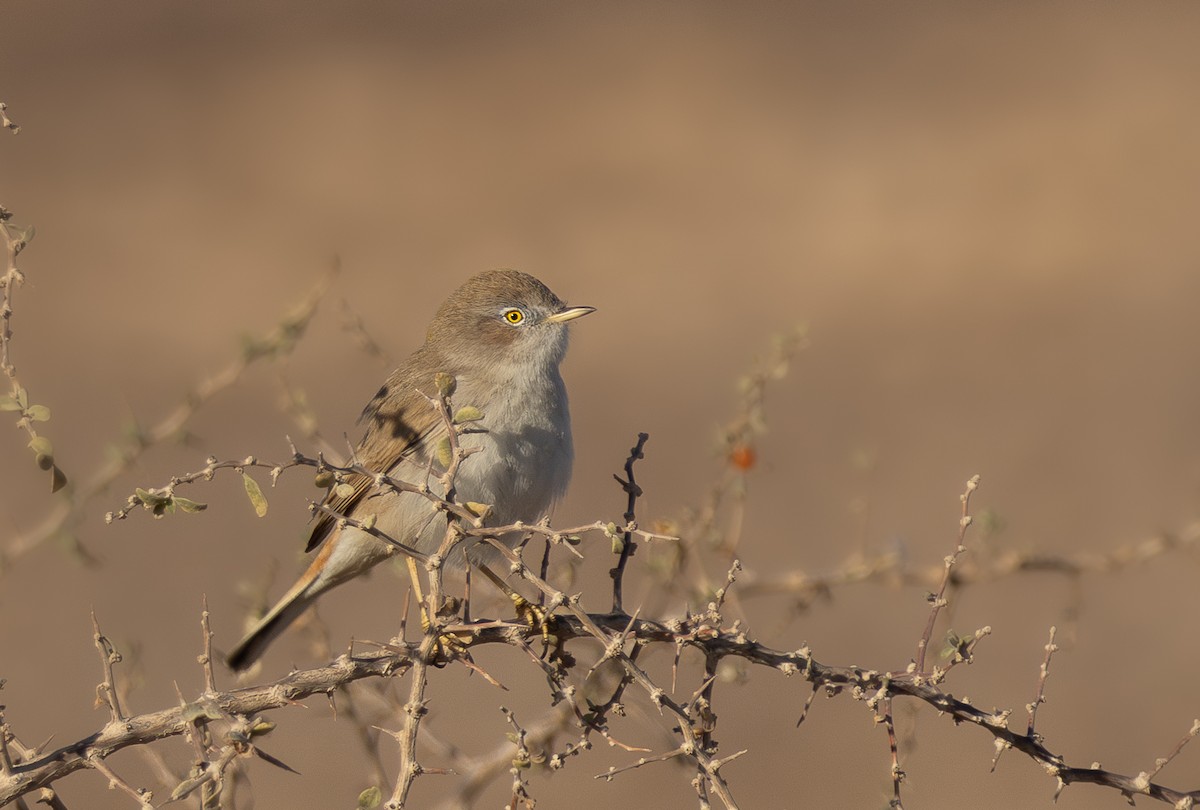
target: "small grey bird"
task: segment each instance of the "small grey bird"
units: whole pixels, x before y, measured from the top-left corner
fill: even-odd
[[[463,462],[455,481],[458,500],[492,505],[488,525],[537,521],[566,490],[571,473],[573,451],[567,394],[559,369],[568,346],[568,322],[595,311],[592,307],[569,307],[535,277],[509,269],[478,273],[443,302],[429,327],[425,342],[391,374],[361,414],[367,429],[355,452],[362,466],[414,483],[423,481],[432,464],[435,476],[444,470],[432,456],[445,433],[445,426],[424,395],[436,393],[435,376],[443,372],[456,377],[455,406],[475,406],[482,412],[481,431],[462,435],[461,446],[483,448]],[[392,545],[350,525],[339,529],[337,519],[323,512],[314,524],[306,550],[320,549],[308,568],[279,602],[229,654],[228,665],[237,671],[247,668],[262,655],[267,646],[321,595],[399,552]],[[337,496],[332,490],[324,503],[334,512],[361,520],[375,515],[376,529],[425,553],[433,552],[441,542],[446,528],[424,497],[410,493],[380,492],[369,477],[357,476],[348,481],[354,492]],[[463,565],[461,552],[448,563]]]

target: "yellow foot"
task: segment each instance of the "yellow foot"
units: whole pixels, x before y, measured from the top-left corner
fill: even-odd
[[[517,593],[513,592],[508,594],[518,615],[529,625],[530,633],[540,631],[544,645],[550,646],[551,632],[555,623],[555,617],[540,606],[533,604]]]

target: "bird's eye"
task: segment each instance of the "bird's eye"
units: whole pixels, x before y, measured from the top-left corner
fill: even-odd
[[[504,310],[503,317],[510,325],[517,325],[523,322],[525,318],[524,313],[519,309],[512,309]]]

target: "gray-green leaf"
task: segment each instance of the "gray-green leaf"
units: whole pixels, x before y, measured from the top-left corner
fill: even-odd
[[[444,467],[449,467],[452,460],[452,451],[450,441],[448,437],[442,437],[436,446],[435,451],[435,456],[438,462]]]
[[[484,416],[481,410],[473,406],[468,405],[461,408],[454,414],[453,421],[459,424],[482,420]]]
[[[53,447],[50,441],[45,436],[38,436],[29,441],[29,447],[38,455],[53,459]]]
[[[437,372],[435,375],[435,384],[440,395],[444,397],[449,397],[453,395],[456,389],[457,382],[454,376],[445,372]]]
[[[51,416],[51,411],[47,406],[35,404],[28,407],[25,411],[25,415],[34,422],[48,422]]]
[[[243,473],[244,486],[247,494],[255,510],[257,516],[261,518],[267,514],[268,508],[268,503],[258,483],[248,474]]]
[[[357,810],[372,810],[380,805],[382,801],[382,792],[377,786],[373,786],[359,793],[357,805]]]
[[[184,513],[197,513],[207,509],[208,504],[197,502],[186,498],[176,496],[173,501]]]
[[[135,496],[145,505],[152,506],[165,502],[169,496],[153,493],[147,490],[140,488],[135,488]]]

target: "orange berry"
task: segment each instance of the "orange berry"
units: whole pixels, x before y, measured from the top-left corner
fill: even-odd
[[[738,444],[731,450],[729,459],[731,464],[737,469],[744,472],[749,470],[755,466],[756,460],[756,453],[753,447],[742,444]]]

